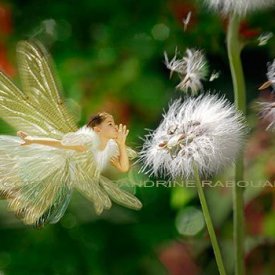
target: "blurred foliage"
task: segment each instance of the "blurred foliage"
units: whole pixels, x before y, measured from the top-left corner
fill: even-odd
[[[172,99],[181,95],[174,88],[178,82],[176,78],[169,79],[169,73],[163,63],[163,51],[172,57],[176,47],[183,53],[188,46],[203,49],[209,62],[210,71],[221,71],[220,77],[214,81],[205,83],[205,88],[227,96],[232,101],[233,95],[225,45],[226,19],[208,11],[202,1],[172,0],[133,1],[127,0],[113,1],[88,0],[76,1],[61,1],[8,0],[0,2],[0,68],[20,84],[17,74],[15,50],[16,43],[22,39],[38,39],[43,42],[53,56],[58,74],[64,87],[64,94],[79,120],[79,125],[83,125],[92,114],[103,110],[113,113],[117,121],[125,123],[130,127],[129,144],[138,149],[142,144],[141,138],[146,132],[144,128],[154,129],[161,119],[161,113]],[[150,186],[150,180],[136,173],[133,181],[140,182],[143,187],[136,186],[136,193],[145,206],[139,213],[116,205],[99,217],[95,215],[91,204],[78,194],[75,194],[68,210],[60,223],[36,230],[25,226],[6,210],[6,202],[0,201],[0,224],[1,239],[0,252],[0,274],[91,274],[95,275],[110,274],[189,274],[218,274],[207,232],[204,228],[195,187],[180,187]],[[257,46],[257,37],[263,32],[274,32],[274,10],[257,13],[244,21],[240,33],[246,45],[242,55],[247,84],[251,136],[248,141],[246,159],[247,179],[254,181],[275,179],[274,136],[264,132],[265,127],[258,120],[252,105],[258,97],[257,87],[266,79],[266,63],[275,57],[274,35],[266,46]],[[271,274],[274,269],[275,203],[274,188],[252,188],[246,189],[247,274]],[[214,188],[205,188],[208,201],[229,273],[233,273],[232,240],[232,216],[231,189],[218,186]],[[13,129],[1,121],[1,134],[15,134]],[[223,183],[232,178],[232,170],[214,179]],[[191,20],[185,32],[181,20],[192,10]]]

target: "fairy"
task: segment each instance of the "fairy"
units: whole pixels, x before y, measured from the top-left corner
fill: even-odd
[[[116,125],[112,115],[105,112],[99,113],[91,117],[86,125],[78,128],[74,114],[70,112],[62,95],[62,89],[54,71],[53,64],[48,53],[41,43],[32,41],[20,41],[17,46],[17,55],[19,76],[22,83],[22,90],[17,87],[8,77],[0,72],[0,117],[17,131],[17,136],[5,135],[0,135],[0,197],[7,199],[9,208],[17,214],[25,224],[42,226],[48,223],[56,223],[63,217],[75,188],[93,203],[96,214],[100,215],[104,209],[109,209],[112,204],[111,200],[121,205],[134,209],[140,209],[143,205],[134,195],[120,188],[114,181],[102,175],[105,169],[110,165],[122,172],[127,172],[130,167],[129,159],[136,157],[136,152],[125,144],[129,131],[125,125]]]

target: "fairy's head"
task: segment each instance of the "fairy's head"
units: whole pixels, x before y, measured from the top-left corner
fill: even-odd
[[[97,113],[97,114],[92,116],[89,120],[87,124],[87,126],[91,128],[101,137],[107,139],[113,139],[117,137],[118,133],[118,127],[115,123],[112,115],[106,112],[102,112],[101,113]]]

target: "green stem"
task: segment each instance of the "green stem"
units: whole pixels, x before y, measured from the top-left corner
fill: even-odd
[[[239,33],[240,19],[237,15],[232,15],[229,22],[227,34],[227,47],[233,84],[235,100],[235,105],[237,109],[246,114],[246,103],[245,84],[243,71],[240,54],[241,55],[242,46],[239,39]],[[243,155],[242,153],[236,162],[235,169],[235,183],[233,191],[233,202],[234,224],[234,244],[235,268],[235,275],[241,275],[245,274],[244,257],[244,202],[243,197],[244,187],[241,187],[236,184],[244,179],[243,172],[244,170]]]
[[[201,182],[197,166],[195,164],[194,166],[194,175],[199,197],[203,212],[206,224],[209,234],[217,264],[220,275],[224,275],[226,274],[221,254],[216,236],[211,218],[208,208],[206,200],[203,189],[202,190]]]

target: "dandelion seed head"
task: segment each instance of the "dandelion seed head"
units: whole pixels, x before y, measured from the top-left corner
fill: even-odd
[[[236,14],[240,16],[244,16],[248,13],[259,10],[266,9],[272,7],[274,7],[275,3],[275,0],[204,0],[207,5],[211,8],[225,15],[232,14]]]
[[[221,73],[220,72],[216,72],[215,69],[211,74],[210,79],[209,77],[209,82],[211,82],[218,78],[219,78]]]
[[[272,37],[274,36],[272,32],[266,32],[262,33],[258,38],[257,37],[258,43],[259,46],[263,46],[267,44]]]
[[[268,66],[267,77],[270,82],[272,86],[273,90],[275,90],[275,58],[272,63],[268,63]]]
[[[241,149],[245,135],[245,126],[242,115],[235,110],[234,106],[229,103],[226,99],[208,94],[204,96],[202,95],[196,98],[189,98],[182,102],[181,98],[175,101],[170,106],[168,112],[163,115],[163,119],[158,128],[146,136],[144,144],[140,154],[140,160],[143,165],[140,171],[157,176],[168,176],[172,178],[180,177],[187,178],[193,176],[193,164],[197,165],[200,174],[205,175],[216,173],[226,166],[232,163],[238,153]]]
[[[175,87],[185,92],[190,90],[192,95],[198,94],[198,91],[203,89],[202,80],[206,79],[208,72],[208,67],[206,59],[202,51],[193,49],[187,49],[185,55],[181,58],[177,59],[178,52],[176,50],[174,57],[169,62],[168,57],[166,52],[164,53],[165,59],[165,65],[171,72],[170,77],[175,71],[179,75],[181,82]]]
[[[258,105],[260,110],[259,114],[260,114],[261,119],[268,121],[269,124],[268,125],[266,129],[267,130],[269,130],[275,132],[275,102],[258,102]]]

